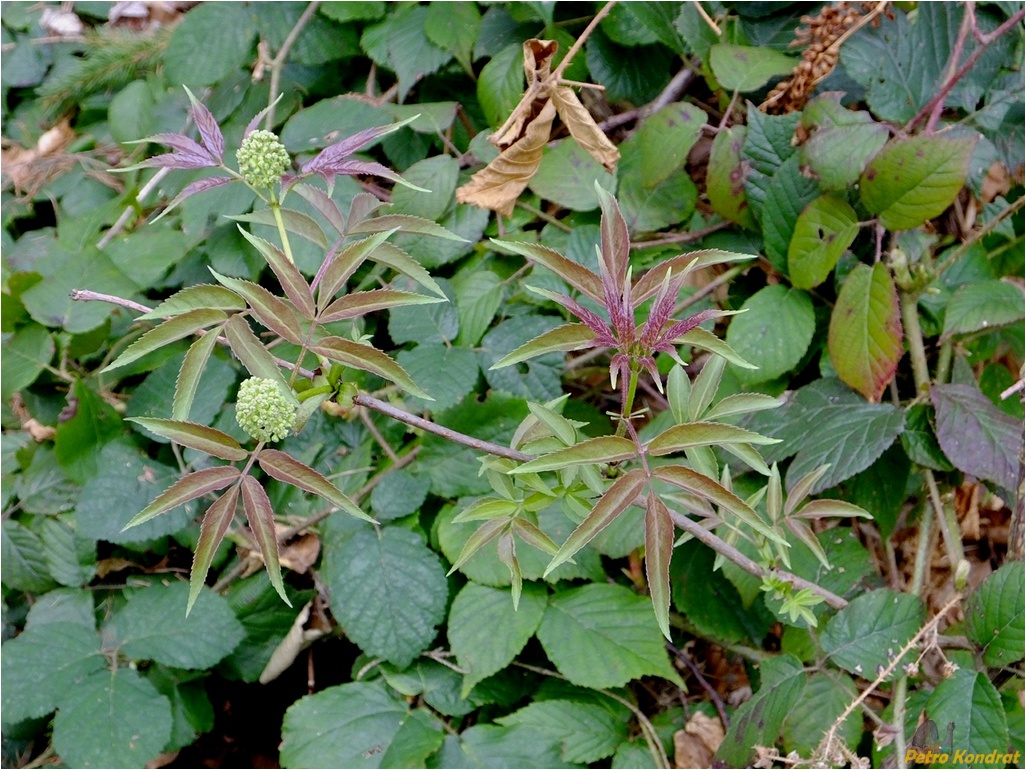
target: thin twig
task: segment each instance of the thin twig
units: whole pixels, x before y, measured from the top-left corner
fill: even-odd
[[[264,122],[265,130],[271,130],[275,123],[275,108],[279,91],[282,73],[286,58],[302,30],[316,11],[320,0],[312,0],[304,11],[288,34],[281,47],[271,62],[271,74],[269,86],[269,102]]]
[[[106,245],[124,229],[128,222],[136,213],[136,208],[132,206],[127,206],[118,219],[104,234],[102,238],[96,243],[96,248],[100,250],[104,249]],[[136,201],[141,203],[144,198],[163,181],[171,170],[168,166],[158,170],[156,174],[140,189],[136,197]]]
[[[573,59],[580,50],[588,38],[601,21],[612,9],[616,4],[617,0],[609,0],[595,16],[570,48],[561,62],[553,72],[551,77],[556,81],[562,79],[562,75]]]
[[[976,231],[971,234],[967,239],[945,256],[943,261],[934,267],[933,273],[938,276],[942,274],[967,252],[980,240],[995,230],[1000,223],[1023,207],[1026,202],[1026,196],[1021,196],[1012,203],[999,214]]]
[[[732,222],[724,220],[699,230],[677,233],[666,234],[659,238],[646,241],[631,242],[631,249],[638,249],[656,246],[687,243],[700,240],[716,232],[733,226]]]
[[[721,29],[705,10],[700,2],[693,0],[692,4],[697,10],[701,17],[711,29],[718,37],[722,35]]]
[[[671,643],[667,642],[666,646],[678,659],[686,665],[699,682],[700,685],[713,702],[725,731],[729,728],[729,720],[726,712],[724,703],[718,693],[705,678],[698,667],[684,651],[678,648]]]
[[[142,313],[147,313],[151,311],[151,308],[133,301],[112,295],[105,294],[83,289],[73,289],[70,293],[70,298],[74,301],[101,301],[127,308]]]
[[[663,107],[676,101],[695,77],[694,71],[689,67],[682,67],[674,76],[654,100],[641,107],[620,113],[598,123],[600,129],[607,131],[637,119],[642,119],[656,112]]]

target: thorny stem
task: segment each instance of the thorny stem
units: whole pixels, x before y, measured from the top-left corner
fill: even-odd
[[[318,0],[313,0],[309,4],[290,31],[271,63],[271,71],[268,108],[264,121],[265,130],[271,130],[275,123],[276,96],[279,92],[281,77],[287,56],[302,30],[310,20],[320,4]]]
[[[1026,196],[1021,196],[997,216],[971,235],[956,248],[945,255],[944,260],[932,269],[933,275],[940,276],[971,249],[977,242],[990,233],[1006,218],[1021,209],[1026,201]]]

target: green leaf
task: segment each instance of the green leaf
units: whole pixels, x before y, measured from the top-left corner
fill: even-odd
[[[55,451],[59,464],[74,481],[83,483],[98,470],[96,461],[101,448],[120,434],[122,429],[121,419],[117,412],[83,380],[77,380],[72,387],[69,405],[72,409],[72,417],[58,422],[56,431]]]
[[[532,473],[549,470],[556,470],[582,464],[617,462],[633,458],[639,453],[634,442],[627,438],[615,436],[603,436],[583,441],[573,446],[564,448],[523,464],[513,469],[511,474]]]
[[[125,656],[133,660],[151,660],[168,666],[187,669],[205,669],[213,666],[232,651],[244,636],[244,631],[224,597],[209,590],[202,591],[187,618],[184,612],[189,598],[189,586],[182,581],[166,585],[157,583],[128,593],[126,605],[115,613],[107,627]]]
[[[424,30],[428,17],[428,8],[421,6],[407,6],[387,15],[382,22],[365,29],[360,41],[361,48],[380,66],[390,69],[398,75],[399,101],[404,101],[406,96],[415,83],[426,75],[432,74],[452,58],[452,54],[434,45]]]
[[[466,239],[431,220],[423,217],[406,214],[384,214],[351,225],[348,231],[348,235],[381,233],[386,231],[410,234],[428,235],[451,241],[465,242]],[[437,287],[431,290],[437,291]]]
[[[559,352],[568,352],[591,347],[592,343],[596,336],[595,332],[583,324],[573,323],[563,325],[542,334],[517,348],[494,364],[489,368],[493,370],[503,368],[546,353]]]
[[[968,637],[983,650],[983,658],[985,665],[993,667],[1003,667],[1024,657],[1024,567],[1022,562],[1009,562],[993,573],[976,589],[969,601],[966,613],[966,629]]]
[[[590,703],[560,699],[534,702],[523,708],[496,721],[500,724],[510,726],[522,726],[543,740],[558,742],[564,761],[590,763],[612,755],[620,743],[628,738],[627,727],[631,714],[627,708],[617,703]]]
[[[239,486],[233,486],[210,506],[204,516],[195,550],[190,580],[190,590],[186,610],[186,616],[190,614],[205,585],[205,580],[210,566],[218,548],[235,516],[239,494]]]
[[[536,243],[492,239],[492,243],[499,247],[523,256],[553,272],[575,289],[599,303],[603,302],[603,290],[601,281],[597,274],[548,247]]]
[[[221,275],[212,268],[208,268],[218,281],[247,300],[257,320],[264,326],[295,345],[301,345],[304,337],[296,315],[295,307],[288,301],[276,296],[258,284]]]
[[[764,410],[777,408],[782,405],[781,399],[756,393],[738,393],[726,397],[714,404],[702,417],[707,420],[717,420],[725,417],[751,413]]]
[[[229,679],[238,679],[252,683],[258,681],[275,652],[293,628],[304,604],[310,600],[312,591],[296,592],[286,583],[286,588],[294,607],[284,603],[264,575],[255,574],[247,578],[234,582],[227,591],[226,598],[247,634],[230,655],[217,666]]]
[[[925,609],[919,597],[880,588],[857,597],[828,622],[821,636],[821,643],[824,651],[834,663],[850,673],[873,679],[897,657],[901,650],[919,631],[926,619]],[[900,663],[887,679],[902,674]],[[906,661],[914,659],[913,650],[902,660]]]
[[[618,585],[596,583],[558,593],[551,598],[537,634],[547,655],[559,671],[572,683],[596,689],[618,687],[643,676],[659,676],[680,685],[680,678],[669,663],[662,636],[647,600]]]
[[[30,608],[25,621],[25,629],[57,623],[69,623],[79,625],[92,630],[96,627],[95,609],[93,599],[94,592],[83,588],[66,587],[47,592]]]
[[[706,183],[709,202],[715,212],[726,219],[748,229],[756,229],[756,222],[748,203],[745,185],[745,169],[743,165],[741,152],[747,133],[747,126],[730,126],[719,132],[714,139],[709,160]]]
[[[859,187],[861,199],[867,210],[878,215],[881,225],[892,230],[911,229],[940,214],[954,201],[966,180],[970,160],[976,144],[975,138],[952,138],[944,136],[923,136],[892,139],[870,162],[861,177]]]
[[[455,343],[464,346],[475,346],[490,325],[501,303],[504,291],[504,285],[502,279],[492,271],[484,269],[464,269],[452,279],[455,296],[455,302],[459,319],[459,333]]]
[[[385,522],[406,516],[418,511],[426,498],[430,485],[430,480],[425,476],[412,474],[405,470],[397,470],[386,475],[371,493],[370,502],[375,515],[379,521]]]
[[[376,251],[395,230],[388,230],[348,244],[340,251],[334,255],[325,271],[318,287],[317,302],[318,309],[328,305],[336,293],[342,288],[358,267]]]
[[[755,746],[771,746],[775,744],[786,719],[801,698],[806,686],[807,676],[800,661],[792,655],[784,654],[769,659],[761,665],[762,685],[758,692],[735,712],[726,735],[714,758],[730,767],[745,767],[750,765],[754,758]]]
[[[204,86],[213,84],[247,67],[251,63],[252,45],[257,32],[251,12],[240,6],[204,6],[184,15],[182,23],[176,26],[168,43],[164,59],[167,75],[172,83],[182,83],[192,86]]]
[[[65,694],[54,722],[53,733],[54,748],[68,765],[85,768],[141,767],[157,757],[170,739],[173,721],[170,702],[153,684],[132,668],[118,668],[111,672],[94,673]]]
[[[570,559],[631,505],[643,491],[648,480],[644,470],[636,468],[629,471],[615,481],[596,502],[591,511],[565,541],[546,568],[544,575],[548,575],[560,565]],[[568,451],[578,448],[583,445],[579,445],[563,451]]]
[[[0,392],[5,402],[16,392],[32,384],[49,363],[54,353],[54,344],[50,334],[44,327],[36,324],[30,324],[9,337],[4,335],[4,356],[0,359],[2,386]]]
[[[58,583],[68,586],[81,586],[89,583],[96,574],[97,547],[95,541],[79,537],[71,524],[63,518],[49,517],[40,523],[44,556],[49,572]]]
[[[231,350],[247,369],[252,376],[273,380],[277,383],[280,389],[287,392],[291,389],[285,380],[280,368],[266,348],[255,335],[246,320],[237,314],[229,319],[224,328]]]
[[[2,581],[5,587],[31,593],[42,593],[55,586],[44,555],[42,542],[38,535],[14,519],[3,520],[2,529],[2,559],[0,559]]]
[[[814,673],[809,676],[802,695],[786,718],[783,728],[784,751],[798,751],[801,756],[812,755],[826,732],[857,697],[859,693],[853,681],[841,672]],[[862,735],[862,724],[859,713],[855,712],[848,715],[836,733],[838,738],[851,750],[855,750]]]
[[[326,250],[329,245],[322,229],[315,219],[301,212],[286,208],[281,208],[280,213],[284,227],[286,231],[304,238],[318,246],[322,250]],[[238,222],[248,222],[277,228],[277,222],[272,209],[268,208],[244,214],[234,215],[225,217]],[[241,233],[266,257],[265,250],[267,246],[259,246],[255,242],[263,239],[249,237],[248,232],[239,227]],[[269,246],[284,260],[284,254],[275,246],[264,241]],[[272,268],[277,273],[277,268],[273,264]]]
[[[606,87],[606,96],[611,102],[627,101],[637,104],[644,104],[653,100],[666,82],[666,73],[671,69],[674,58],[666,49],[659,45],[654,45],[623,48],[609,40],[600,28],[588,38],[586,49],[587,65],[593,79]],[[670,20],[677,11],[672,11],[669,15],[664,33],[675,36]],[[636,15],[644,12],[637,9],[631,9]]]
[[[82,497],[76,509],[76,527],[79,536],[119,544],[142,542],[176,532],[184,527],[192,517],[196,506],[188,504],[163,516],[125,530],[135,511],[140,511],[166,486],[178,478],[177,470],[156,462],[130,443],[120,440],[104,446],[98,461],[99,472],[88,480],[82,489]]]
[[[310,346],[310,350],[329,359],[350,367],[375,374],[394,383],[413,395],[429,401],[433,400],[431,396],[420,389],[405,370],[386,354],[367,344],[357,343],[338,337],[327,337]]]
[[[233,466],[214,466],[193,472],[181,478],[154,499],[125,525],[126,530],[139,525],[163,513],[206,494],[226,487],[240,477],[241,472]]]
[[[823,196],[810,203],[799,215],[788,250],[788,271],[793,287],[800,289],[812,289],[825,280],[841,256],[854,240],[858,232],[858,220],[855,212],[846,202],[832,196]]]
[[[926,713],[939,727],[953,722],[954,729],[948,761],[932,763],[938,767],[961,767],[965,766],[1001,768],[1007,766],[1006,754],[1009,744],[1008,728],[1000,695],[985,673],[962,669],[943,681],[935,688],[926,705]],[[992,754],[990,761],[985,758]]]
[[[354,318],[370,313],[386,309],[444,302],[443,298],[392,289],[377,289],[348,294],[329,304],[320,314],[319,321],[325,323]]]
[[[647,499],[647,507],[645,519],[645,557],[646,575],[655,615],[661,631],[667,640],[671,640],[669,625],[670,585],[669,570],[674,544],[674,525],[667,508],[657,495],[651,493]]]
[[[493,56],[480,72],[477,83],[477,97],[485,118],[490,126],[498,129],[512,112],[519,101],[524,89],[522,46],[513,42]]]
[[[675,166],[665,162],[661,169],[668,172],[665,178],[650,185],[646,184],[644,176],[644,165],[646,146],[640,132],[628,138],[620,145],[621,157],[618,167],[617,198],[627,225],[631,233],[657,231],[676,223],[688,220],[693,214],[699,191],[682,165]]]
[[[999,410],[974,385],[944,384],[931,386],[931,399],[936,411],[936,433],[940,446],[954,465],[964,472],[993,482],[1009,490],[1017,489],[1019,482],[1019,456],[1022,444],[1023,429],[1021,421]]]
[[[543,154],[538,170],[528,184],[530,190],[540,197],[575,211],[589,211],[599,207],[599,200],[595,191],[595,183],[610,192],[616,187],[616,178],[605,170],[603,166],[575,141],[567,139]]]
[[[747,299],[741,309],[746,311],[732,318],[726,334],[726,341],[742,358],[760,368],[751,370],[735,369],[734,373],[743,384],[754,383],[777,378],[795,368],[803,358],[812,340],[816,325],[812,302],[807,293],[776,284],[764,287]]]
[[[879,401],[884,389],[893,377],[903,353],[903,334],[897,292],[888,269],[880,262],[872,267],[859,263],[846,277],[831,315],[828,339],[828,348],[831,360],[839,378],[870,401]]]
[[[456,337],[459,330],[459,317],[453,301],[452,286],[444,279],[438,279],[442,282],[439,287],[446,302],[427,307],[419,306],[404,307],[400,306],[390,309],[388,328],[392,341],[398,345],[408,342],[415,342],[419,344],[434,343],[450,344]]]
[[[434,401],[420,406],[436,411],[441,411],[452,407],[459,403],[474,389],[480,374],[477,354],[473,351],[463,347],[447,346],[437,343],[419,344],[412,351],[401,351],[397,356],[397,362],[433,396]]]
[[[354,516],[367,521],[373,521],[346,495],[320,473],[283,452],[271,449],[264,449],[259,454],[257,460],[262,470],[273,478],[318,495]]]
[[[419,660],[409,667],[401,671],[391,664],[383,663],[378,669],[390,687],[406,697],[420,696],[427,705],[447,716],[464,716],[475,710],[475,704],[460,696],[459,691],[462,676],[451,668],[433,660]]]
[[[518,610],[514,610],[508,591],[468,582],[454,599],[449,615],[447,634],[451,648],[459,665],[465,672],[461,696],[466,697],[477,683],[508,666],[524,647],[537,630],[547,606],[547,594],[544,587],[533,583],[524,584]],[[502,628],[502,634],[493,633],[495,629]]]
[[[772,79],[791,74],[797,63],[795,59],[769,48],[724,44],[716,44],[711,47],[709,63],[716,78],[722,87],[728,91],[750,92],[760,88]]]
[[[798,155],[790,155],[776,171],[766,185],[760,220],[766,256],[776,270],[786,272],[788,264],[788,252],[801,212],[821,194],[817,183],[802,174]],[[754,199],[754,192],[749,188],[749,201]]]
[[[183,338],[187,337],[209,326],[226,321],[228,317],[223,311],[212,309],[197,309],[173,317],[146,333],[131,345],[112,363],[102,371],[107,372],[126,365],[157,349]]]
[[[504,727],[492,724],[478,724],[463,731],[458,738],[448,736],[437,758],[438,767],[493,768],[532,768],[583,767],[576,764],[568,764],[562,757],[559,745],[554,741],[539,741],[534,731],[522,726]]]
[[[220,336],[220,329],[212,329],[194,342],[190,347],[184,358],[176,382],[174,397],[172,407],[172,419],[188,421],[199,386],[207,364]]]
[[[753,370],[757,368],[740,355],[731,347],[719,338],[704,329],[698,327],[672,341],[676,345],[685,345],[712,353],[743,369]]]
[[[743,180],[754,218],[758,221],[762,220],[769,184],[785,161],[797,153],[791,142],[801,118],[799,112],[781,116],[772,116],[764,114],[753,105],[749,105],[747,112],[747,128],[742,148],[742,159],[748,162]],[[802,208],[816,196],[812,195],[794,209],[795,219]],[[793,176],[799,171],[794,165],[788,175]],[[783,245],[785,251],[790,238],[789,234]]]
[[[243,506],[250,529],[261,553],[270,582],[285,604],[291,604],[285,591],[281,571],[273,508],[269,498],[262,485],[254,477],[246,475],[242,478],[241,485]]]
[[[869,161],[886,143],[889,133],[886,125],[874,122],[868,112],[854,112],[842,107],[838,101],[824,95],[810,101],[803,113],[802,124],[805,129],[814,132],[799,150],[803,165],[808,165],[815,174],[822,189],[843,192],[855,185]]]
[[[200,309],[216,309],[228,312],[246,310],[246,302],[237,294],[221,286],[205,284],[200,284],[185,288],[163,301],[153,310],[138,317],[137,320],[158,320]]]
[[[0,691],[5,724],[12,724],[25,719],[45,716],[52,711],[91,674],[106,670],[107,663],[101,652],[99,634],[93,629],[77,623],[58,622],[27,629],[16,637],[4,642],[0,662],[4,687]]]
[[[419,187],[429,187],[428,191],[412,189],[407,187],[397,187],[392,194],[393,212],[419,217],[431,221],[440,220],[452,208],[459,170],[459,165],[455,158],[447,155],[438,155],[418,162],[408,168],[402,175],[408,182]]]
[[[132,422],[146,428],[154,433],[184,446],[198,450],[230,462],[240,461],[248,457],[249,453],[231,436],[217,429],[184,421],[149,418],[127,418]]]
[[[385,658],[400,667],[405,667],[434,641],[437,626],[444,619],[448,588],[444,570],[435,554],[427,548],[416,534],[403,529],[388,526],[378,532],[363,526],[358,532],[330,552],[323,573],[331,593],[331,609],[349,637],[369,655]]]
[[[283,767],[294,768],[320,767],[422,767],[427,757],[439,748],[442,742],[442,731],[437,722],[420,709],[410,711],[405,701],[380,682],[356,682],[330,688],[300,699],[287,710],[282,727],[281,762]]]
[[[434,2],[428,6],[428,11],[425,21],[425,31],[429,41],[435,45],[453,54],[466,70],[471,70],[473,60],[472,53],[481,22],[481,15],[475,5],[462,3],[453,5],[448,3]]]
[[[707,120],[706,114],[699,108],[686,102],[674,102],[645,118],[636,134],[640,145],[640,178],[644,187],[652,187],[667,179],[675,170],[683,168],[689,152],[701,135],[703,126]]]
[[[735,426],[710,422],[694,422],[673,426],[664,431],[650,441],[647,448],[648,454],[658,456],[679,452],[691,447],[742,443],[747,444],[766,445],[778,443],[777,439],[769,438]]]
[[[944,317],[944,336],[967,333],[1001,326],[1022,320],[1024,316],[1024,303],[1023,290],[1011,283],[998,280],[979,280],[964,284],[957,289],[947,304]]]
[[[906,410],[906,425],[901,435],[902,445],[911,461],[937,471],[947,472],[954,468],[940,447],[934,432],[933,423],[933,407],[928,404],[913,404]]]

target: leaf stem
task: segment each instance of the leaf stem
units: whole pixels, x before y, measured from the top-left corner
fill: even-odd
[[[282,45],[271,62],[271,71],[268,108],[264,120],[265,130],[271,130],[275,123],[275,109],[280,86],[282,72],[287,56],[297,39],[300,33],[312,17],[320,3],[319,0],[313,0],[308,5],[286,37]]]
[[[291,264],[295,264],[287,233],[281,213],[281,207],[279,202],[272,198],[270,205],[271,210],[273,214],[280,238],[282,242],[284,254]]]

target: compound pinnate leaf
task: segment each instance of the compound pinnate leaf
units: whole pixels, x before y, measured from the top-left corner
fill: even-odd
[[[175,392],[172,405],[172,420],[188,420],[205,368],[216,345],[221,331],[220,327],[210,330],[191,345],[183,360],[175,385]]]
[[[674,538],[674,525],[669,512],[665,505],[656,494],[650,494],[647,499],[647,507],[645,519],[645,557],[646,575],[653,606],[660,629],[664,636],[670,641],[669,620],[670,588],[669,568],[673,550]]]
[[[275,295],[256,283],[221,275],[212,268],[209,268],[214,277],[221,283],[244,298],[250,305],[257,320],[264,326],[290,342],[298,345],[302,343],[302,334],[294,304]]]
[[[370,372],[395,383],[411,394],[429,401],[433,400],[431,396],[418,387],[406,371],[388,355],[368,345],[354,342],[338,337],[325,337],[310,347],[312,351],[329,359],[350,367]]]
[[[189,598],[189,586],[182,581],[166,585],[156,584],[128,593],[128,603],[114,614],[107,628],[124,655],[133,660],[151,660],[172,667],[188,669],[203,669],[212,667],[231,652],[246,634],[224,597],[209,590],[201,591],[188,617],[184,614]]]
[[[99,634],[93,629],[77,623],[58,622],[27,629],[17,637],[4,642],[0,662],[4,686],[1,691],[4,718],[10,725],[28,718],[42,717],[57,708],[65,696],[92,673],[106,669],[107,663],[101,652]]]
[[[332,767],[422,767],[427,757],[439,748],[443,739],[441,727],[422,710],[410,711],[406,702],[382,681],[356,682],[330,688],[300,699],[289,708],[284,717],[280,760],[284,768]]]
[[[769,438],[735,426],[711,422],[694,422],[673,426],[664,431],[650,441],[647,448],[649,454],[660,456],[682,451],[691,447],[742,443],[743,444],[768,445],[779,443],[777,439]]]
[[[104,371],[109,371],[126,365],[170,343],[189,336],[206,327],[226,321],[228,317],[223,311],[212,309],[195,309],[171,318],[148,332],[131,345],[111,364],[106,367]]]
[[[919,597],[884,589],[880,589],[858,596],[828,622],[821,636],[822,648],[834,663],[850,673],[873,679],[898,656],[904,646],[921,628],[925,620],[925,610]],[[901,673],[900,665],[895,669]]]
[[[263,239],[253,235],[239,226],[239,231],[248,242],[253,245],[264,258],[275,274],[286,295],[306,319],[312,318],[315,312],[314,299],[309,285],[297,268],[280,249]],[[305,216],[295,212],[286,211],[280,212],[285,216],[285,224],[288,229],[290,219],[294,220],[296,216]],[[319,226],[310,219],[310,224],[323,239]],[[326,248],[327,244],[323,243],[321,248]],[[265,224],[273,224],[273,221]]]
[[[390,289],[377,289],[348,294],[332,302],[319,315],[318,320],[323,323],[353,318],[369,313],[390,308],[444,302],[444,298],[428,296],[416,293]]]
[[[184,421],[140,417],[127,420],[136,423],[156,434],[180,444],[231,462],[243,460],[250,455],[248,451],[242,448],[236,440],[229,435],[217,429]]]
[[[597,274],[557,252],[539,244],[514,241],[504,241],[493,239],[495,245],[523,256],[549,269],[577,290],[599,303],[603,303],[603,290],[600,279]]]
[[[1022,562],[1009,562],[988,577],[970,598],[967,610],[966,628],[968,637],[983,649],[983,659],[987,666],[998,667],[1005,666],[1024,657],[1024,567]]]
[[[163,301],[153,310],[138,317],[137,320],[156,320],[178,315],[194,310],[203,309],[216,309],[228,312],[246,310],[246,303],[239,295],[224,287],[210,284],[200,284],[185,288]]]
[[[583,324],[574,323],[562,325],[542,334],[519,347],[491,366],[491,370],[503,368],[546,353],[557,352],[569,352],[591,347],[597,335],[594,331]]]
[[[862,175],[859,186],[861,199],[867,210],[878,215],[881,225],[891,230],[911,229],[940,214],[953,202],[966,180],[970,159],[976,144],[976,138],[954,138],[932,135],[893,139],[870,161]]]
[[[173,721],[171,703],[147,678],[131,668],[119,668],[110,673],[106,671],[93,674],[66,693],[54,721],[53,734],[54,748],[68,766],[88,768],[142,767],[157,757],[171,737]]]
[[[250,475],[242,478],[241,487],[244,511],[248,522],[259,549],[272,585],[285,603],[291,606],[291,602],[286,594],[282,580],[276,529],[274,519],[274,511],[266,492],[261,484]]]
[[[537,634],[547,655],[561,673],[574,684],[597,689],[621,686],[634,679],[648,675],[659,676],[679,684],[680,678],[669,662],[662,635],[651,609],[649,601],[618,585],[592,584],[559,593],[551,597]]]
[[[451,648],[460,666],[465,672],[462,690],[463,697],[467,696],[474,685],[509,665],[534,634],[542,620],[547,604],[547,595],[544,587],[533,583],[524,584],[518,609],[514,610],[508,590],[484,586],[469,581],[455,598],[450,610],[447,633]],[[493,633],[496,628],[504,629],[501,634]]]
[[[871,268],[864,264],[858,264],[845,280],[832,313],[828,336],[828,348],[831,360],[840,379],[872,402],[879,401],[884,389],[893,377],[903,353],[903,334],[897,292],[888,269],[880,262]]]
[[[239,494],[239,486],[233,486],[209,507],[203,519],[199,538],[195,549],[190,581],[190,590],[186,611],[186,615],[190,613],[205,584],[205,579],[217,549],[235,516]]]
[[[385,527],[378,532],[365,525],[358,532],[331,551],[323,573],[331,593],[331,610],[348,635],[368,655],[382,657],[403,668],[434,641],[437,626],[444,618],[448,589],[445,572],[437,557],[415,533],[395,527]]]
[[[278,450],[265,449],[260,452],[257,459],[261,468],[271,477],[322,497],[352,515],[367,521],[373,521],[354,502],[323,475],[287,454]]]
[[[1019,456],[1022,444],[1023,430],[1022,422],[999,410],[975,386],[959,384],[943,384],[931,387],[930,396],[936,411],[936,435],[941,448],[950,461],[961,471],[993,482],[1009,490],[1016,488],[1019,484],[1020,466]]]
[[[278,383],[280,389],[286,391],[290,390],[278,366],[273,357],[255,335],[246,320],[238,315],[233,315],[224,326],[225,335],[228,340],[231,350],[253,376],[265,379],[271,379]]]
[[[634,442],[626,438],[614,436],[603,436],[583,441],[573,446],[565,448],[528,462],[513,469],[510,473],[533,473],[550,470],[555,470],[583,464],[618,462],[636,457],[638,450]]]

